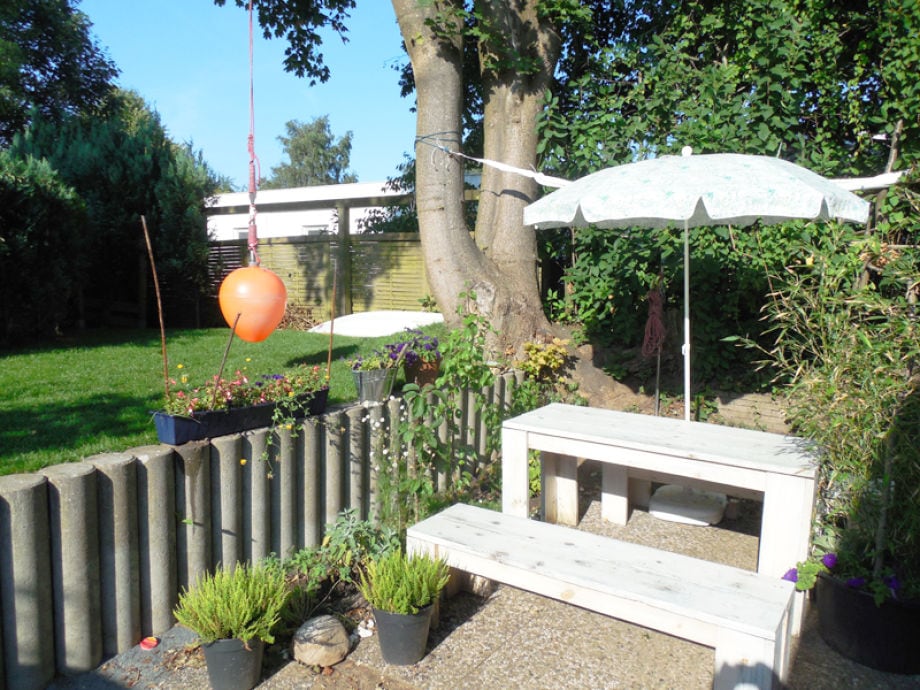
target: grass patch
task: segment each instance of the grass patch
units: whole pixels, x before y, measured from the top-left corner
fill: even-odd
[[[102,330],[65,338],[24,349],[0,351],[0,475],[33,471],[49,465],[75,461],[100,452],[120,452],[139,446],[158,443],[151,413],[161,407],[163,396],[163,372],[159,332],[155,330]],[[239,369],[251,375],[278,373],[304,363],[326,367],[329,336],[281,329],[259,344],[234,339],[224,370],[226,377]],[[178,363],[191,381],[202,383],[218,372],[230,330],[218,329],[168,331],[167,342],[171,377],[178,378]],[[349,402],[357,399],[353,381],[344,358],[367,353],[399,338],[395,335],[376,338],[334,337],[329,403]],[[424,329],[442,335],[443,325]]]

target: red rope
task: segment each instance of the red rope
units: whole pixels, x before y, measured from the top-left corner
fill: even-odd
[[[250,251],[251,261],[259,266],[260,262],[257,250],[258,242],[256,218],[257,171],[258,161],[255,151],[254,138],[255,121],[254,116],[254,101],[253,48],[253,2],[250,0],[249,7],[249,58],[250,80],[250,126],[248,138],[249,170],[248,190],[250,203],[249,208],[248,246]]]
[[[661,290],[656,288],[650,291],[647,296],[649,304],[649,314],[645,329],[645,334],[642,349],[643,356],[650,357],[657,354],[660,350],[665,340],[666,332],[663,320],[663,296]]]

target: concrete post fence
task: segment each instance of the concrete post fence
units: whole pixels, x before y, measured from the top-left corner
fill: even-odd
[[[63,651],[57,657],[57,672],[67,675],[90,671],[102,661],[102,645],[100,568],[97,512],[95,508],[97,501],[95,469],[90,465],[80,463],[51,466],[41,471],[48,481],[49,519],[51,552],[53,617],[55,621],[63,621],[64,625],[55,625],[54,636],[55,648]]]
[[[0,690],[43,689],[57,674],[72,675],[95,669],[101,662],[136,645],[143,636],[162,634],[174,624],[173,611],[181,591],[193,585],[199,576],[220,566],[260,560],[272,553],[283,558],[300,549],[320,545],[327,526],[345,509],[352,509],[363,519],[378,520],[380,512],[379,478],[400,454],[397,434],[401,401],[393,398],[385,404],[334,409],[321,416],[308,418],[294,428],[262,429],[176,446],[156,445],[91,456],[82,462],[44,468],[40,473],[0,476]],[[484,431],[475,412],[463,410],[462,442],[475,450],[483,448]],[[508,404],[515,377],[508,375],[501,386],[484,392],[493,400]],[[443,491],[456,479],[445,469],[433,477]],[[446,440],[446,427],[438,430]]]

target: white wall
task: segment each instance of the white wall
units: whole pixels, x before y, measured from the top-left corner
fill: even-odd
[[[376,200],[404,196],[404,193],[386,189],[380,182],[314,186],[285,189],[258,191],[256,197],[256,217],[257,233],[260,238],[298,236],[307,234],[338,233],[337,204],[370,203]],[[244,191],[215,196],[207,212],[207,228],[212,239],[218,241],[239,239],[248,237],[249,211],[249,195]],[[351,207],[349,229],[352,234],[360,232],[359,224],[372,210],[381,206],[366,205]]]

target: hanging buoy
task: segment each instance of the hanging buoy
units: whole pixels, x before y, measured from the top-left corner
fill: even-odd
[[[254,265],[233,270],[222,282],[219,292],[219,303],[222,314],[228,325],[232,327],[236,321],[236,335],[247,342],[261,342],[269,336],[283,319],[286,303],[286,289],[280,278],[272,271]]]

